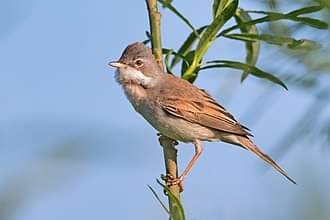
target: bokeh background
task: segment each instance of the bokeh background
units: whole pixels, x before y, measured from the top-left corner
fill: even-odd
[[[155,181],[164,170],[162,150],[158,144],[156,131],[134,112],[114,78],[114,71],[106,65],[109,60],[116,60],[128,43],[145,40],[145,32],[148,28],[148,19],[144,1],[96,1],[5,0],[0,2],[0,219],[11,220],[104,219],[168,219],[147,187],[148,183],[162,195],[162,191]],[[261,26],[264,31],[290,33],[297,38],[309,38],[322,42],[324,48],[314,53],[302,52],[290,52],[285,49],[262,44],[261,57],[257,65],[285,79],[289,87],[289,92],[262,80],[250,77],[241,85],[239,71],[226,69],[202,72],[195,83],[205,89],[224,105],[244,124],[251,128],[255,136],[254,141],[277,160],[299,184],[293,185],[250,153],[223,143],[205,143],[205,151],[190,176],[186,178],[183,201],[188,219],[315,219],[325,220],[330,218],[330,176],[330,141],[329,92],[330,54],[329,31],[321,31],[289,24],[290,30],[281,25]],[[165,47],[177,48],[190,32],[171,12],[163,11],[163,43]],[[211,1],[174,1],[175,5],[197,26],[210,22],[211,14]],[[215,47],[211,48],[208,57],[244,60],[244,44],[227,40],[219,40]],[[245,9],[268,9],[270,4],[275,10],[286,11],[311,3],[291,0],[267,3],[263,1],[240,1]],[[193,146],[185,144],[179,144],[179,164],[182,169],[193,155]],[[328,20],[330,14],[326,11],[315,16]]]

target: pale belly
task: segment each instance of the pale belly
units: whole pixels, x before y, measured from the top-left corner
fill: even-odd
[[[160,108],[151,107],[151,105],[146,104],[135,109],[154,127],[154,128],[162,134],[173,139],[184,142],[192,142],[196,140],[209,140],[207,141],[219,140],[215,131],[212,129],[207,128],[198,124],[189,122],[183,119],[170,115],[166,112]]]
[[[130,84],[128,85],[124,85],[124,90],[129,100],[133,106],[135,110],[139,113],[158,131],[162,134],[173,139],[184,142],[192,142],[196,140],[202,140],[213,141],[221,139],[219,136],[220,133],[216,130],[207,128],[196,123],[192,123],[183,119],[171,115],[166,112],[162,109],[154,102],[148,101],[148,95],[144,89],[139,86]]]

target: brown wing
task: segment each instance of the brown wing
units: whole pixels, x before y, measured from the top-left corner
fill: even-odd
[[[212,128],[221,131],[229,132],[235,134],[245,136],[253,136],[249,133],[247,128],[239,124],[232,115],[228,112],[203,90],[198,90],[198,94],[194,97],[190,97],[182,96],[177,95],[169,97],[164,97],[160,100],[163,109],[168,113],[174,116],[179,117],[191,122],[197,123],[206,127]]]

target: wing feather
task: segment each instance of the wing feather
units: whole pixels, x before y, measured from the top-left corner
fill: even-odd
[[[213,99],[205,93],[205,96],[203,96],[203,100],[189,99],[183,99],[179,97],[173,97],[165,99],[162,99],[161,104],[163,109],[168,113],[174,116],[185,119],[185,120],[218,130],[232,133],[244,136],[253,136],[248,132],[246,131],[244,126],[240,125],[230,113],[228,112]]]

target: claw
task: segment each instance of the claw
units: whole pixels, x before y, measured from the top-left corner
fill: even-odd
[[[180,189],[180,192],[183,192],[184,188],[183,190],[183,182],[184,178],[185,177],[181,176],[177,178],[175,178],[170,174],[165,174],[167,175],[162,174],[161,177],[161,178],[164,182],[165,180],[166,186],[170,187],[171,186],[178,185]]]
[[[167,183],[170,181],[173,181],[175,178],[170,174],[165,174],[167,175],[161,174],[161,179]]]

